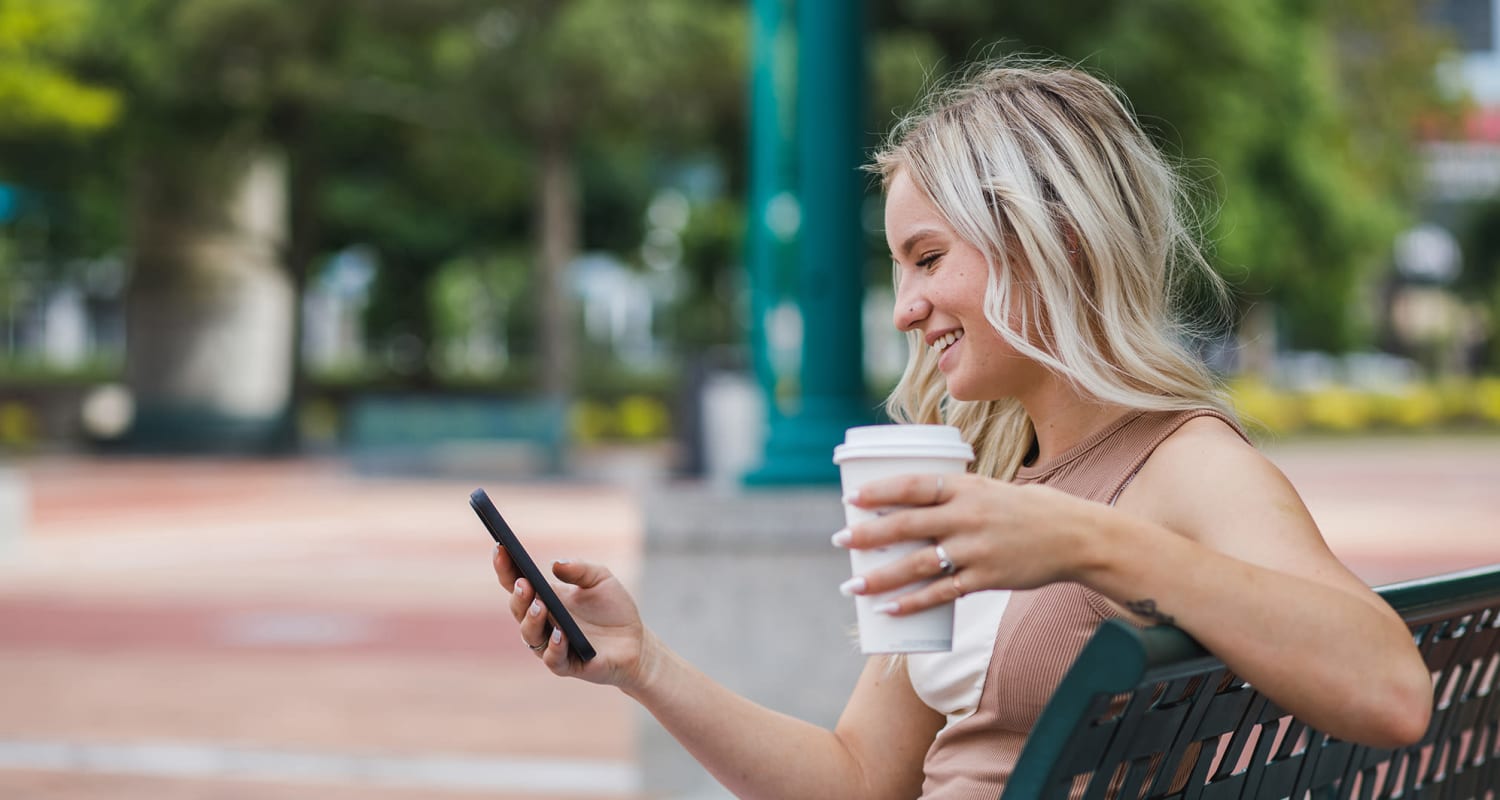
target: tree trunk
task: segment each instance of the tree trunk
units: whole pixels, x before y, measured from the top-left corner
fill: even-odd
[[[276,449],[290,452],[298,451],[303,446],[298,414],[307,398],[307,373],[303,347],[306,324],[303,312],[303,303],[314,257],[321,240],[321,221],[317,204],[317,194],[322,182],[322,160],[315,146],[294,146],[287,151],[288,170],[288,230],[284,265],[290,282],[293,299],[290,376],[288,397],[276,437]],[[294,139],[310,138],[304,127]]]
[[[577,348],[572,297],[568,269],[579,249],[579,198],[577,184],[577,167],[570,137],[556,134],[542,136],[537,229],[541,270],[542,386],[548,396],[564,402],[573,396],[576,380]]]
[[[132,270],[126,297],[126,378],[136,400],[136,418],[130,434],[132,444],[151,449],[194,450],[246,450],[267,448],[291,398],[295,313],[295,289],[281,262],[286,232],[286,167],[281,157],[265,149],[240,147],[155,153],[140,162],[133,185]]]

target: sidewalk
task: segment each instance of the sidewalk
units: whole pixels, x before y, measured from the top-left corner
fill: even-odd
[[[635,798],[634,709],[615,691],[555,679],[541,668],[514,635],[488,566],[490,543],[465,501],[473,487],[484,484],[540,560],[568,556],[607,562],[632,586],[641,566],[640,511],[630,490],[605,485],[360,479],[335,461],[47,460],[22,463],[34,503],[30,530],[20,546],[0,556],[0,797],[70,800],[157,798],[373,798]],[[1367,581],[1379,583],[1500,561],[1500,437],[1297,443],[1266,448],[1303,493],[1335,551]]]
[[[1407,437],[1268,443],[1262,449],[1284,472],[1302,496],[1335,554],[1366,582],[1376,585],[1500,562],[1500,436],[1490,435],[1463,437]]]
[[[25,465],[34,502],[32,526],[21,548],[0,561],[0,796],[61,798],[236,797],[268,798],[461,796],[479,791],[498,798],[629,797],[634,783],[631,708],[617,692],[553,679],[515,637],[488,563],[492,543],[466,503],[474,481],[369,480],[355,477],[333,462],[95,461],[60,460]],[[629,581],[638,570],[639,521],[625,490],[585,486],[489,484],[487,488],[541,559],[573,556],[608,562]]]

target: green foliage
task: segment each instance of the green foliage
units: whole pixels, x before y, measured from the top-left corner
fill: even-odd
[[[1421,8],[1404,0],[1352,0],[1245,2],[1234,0],[1072,0],[1043,4],[892,0],[887,11],[894,25],[914,24],[928,31],[944,53],[945,70],[980,56],[1017,52],[1057,54],[1105,74],[1121,86],[1147,128],[1182,165],[1195,190],[1212,258],[1245,304],[1271,301],[1283,309],[1291,347],[1343,349],[1367,337],[1352,303],[1355,287],[1387,262],[1390,245],[1415,205],[1412,139],[1418,117],[1441,104],[1435,81],[1442,43],[1420,20]]]
[[[86,47],[86,31],[98,22],[100,6],[87,0],[3,0],[0,4],[0,154],[0,182],[17,187],[15,214],[21,217],[0,234],[0,296],[15,290],[16,277],[11,258],[43,264],[49,251],[61,245],[74,254],[94,257],[111,251],[118,243],[118,198],[103,203],[93,189],[108,179],[108,173],[91,154],[107,148],[100,139],[123,113],[124,97],[113,87],[74,68],[73,62]],[[0,311],[11,308],[8,298],[0,297]]]
[[[1464,224],[1461,243],[1466,259],[1455,288],[1465,300],[1477,307],[1490,322],[1492,331],[1500,320],[1500,198],[1493,198],[1472,208]],[[1500,338],[1491,336],[1486,352],[1478,354],[1482,367],[1495,372],[1500,371]]]
[[[79,32],[90,24],[97,8],[84,0],[6,0],[0,3],[0,137],[21,134],[88,134],[112,125],[120,111],[120,97],[113,91],[81,79],[58,64],[79,46]]]
[[[682,351],[693,352],[741,342],[745,290],[743,272],[738,266],[743,234],[742,204],[737,200],[719,199],[695,205],[686,227],[681,233],[683,297],[668,316],[666,332]]]
[[[487,341],[473,344],[498,348],[502,341],[513,338],[510,322],[525,303],[531,274],[525,258],[518,254],[485,253],[453,260],[443,265],[432,282],[429,302],[434,322],[435,342],[446,347],[440,354],[441,374],[446,378],[494,379],[496,370],[482,361],[483,354],[469,352],[470,339],[478,335],[487,335]]]
[[[472,320],[476,295],[507,307],[504,332],[514,352],[507,376],[463,376],[526,385],[542,370],[537,269],[539,154],[545,144],[563,146],[580,180],[577,250],[606,250],[638,266],[645,209],[661,186],[680,185],[683,170],[707,163],[723,180],[696,195],[681,241],[680,300],[660,321],[661,332],[685,351],[740,342],[744,300],[741,261],[749,4],[731,0],[0,0],[0,180],[33,187],[46,216],[45,233],[6,236],[0,273],[45,251],[49,261],[117,253],[128,246],[126,194],[132,178],[148,167],[203,181],[216,158],[264,147],[282,151],[290,163],[293,225],[286,256],[299,280],[323,255],[357,243],[377,250],[381,267],[367,324],[377,351],[454,339]],[[1009,52],[1054,53],[1110,76],[1122,86],[1152,134],[1182,163],[1197,193],[1213,258],[1247,304],[1272,301],[1282,308],[1294,347],[1341,347],[1364,336],[1350,303],[1355,287],[1382,263],[1413,198],[1411,123],[1437,103],[1432,83],[1439,46],[1408,0],[1059,0],[1049,3],[996,3],[991,0],[883,0],[871,4],[870,130],[884,130],[932,80],[977,58]],[[424,350],[408,360],[418,381],[437,360]]]

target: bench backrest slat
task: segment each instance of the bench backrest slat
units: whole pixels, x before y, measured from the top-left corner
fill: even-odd
[[[1473,798],[1500,800],[1500,565],[1383,587],[1376,591],[1402,615],[1434,677],[1434,717],[1425,736],[1414,746],[1386,751],[1333,739],[1286,714],[1177,628],[1161,626],[1141,630],[1117,620],[1102,624],[1062,680],[1037,723],[1002,795],[1002,800],[1119,800],[1237,800],[1244,798],[1383,800],[1390,798]]]

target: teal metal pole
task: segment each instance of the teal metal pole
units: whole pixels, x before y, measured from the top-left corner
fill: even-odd
[[[795,53],[787,46],[791,31],[786,15],[786,0],[753,0],[752,17],[748,210],[746,249],[750,295],[749,331],[753,370],[767,403],[768,419],[773,420],[780,414],[776,401],[779,380],[772,358],[766,322],[780,298],[787,247],[770,220],[776,197],[791,192],[791,78],[787,56]]]
[[[848,426],[872,422],[873,414],[864,386],[861,322],[864,250],[861,213],[867,179],[861,171],[865,141],[863,119],[865,78],[863,17],[859,0],[806,0],[797,4],[798,41],[796,123],[797,181],[801,212],[798,240],[798,299],[803,325],[800,395],[794,414],[773,415],[762,469],[745,477],[753,485],[833,483],[839,478],[830,456]]]

